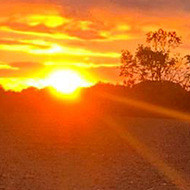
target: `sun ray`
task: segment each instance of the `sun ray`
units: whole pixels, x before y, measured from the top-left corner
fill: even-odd
[[[162,106],[156,105],[146,102],[129,98],[122,96],[117,96],[112,94],[106,93],[102,93],[99,95],[103,97],[119,103],[121,103],[125,105],[130,106],[143,110],[158,114],[164,116],[172,118],[181,120],[190,123],[190,114],[183,112],[172,109],[167,108]]]
[[[129,144],[137,153],[147,161],[154,167],[156,168],[159,173],[163,174],[177,187],[181,190],[185,190],[188,189],[190,184],[189,183],[187,176],[186,176],[182,173],[178,171],[172,166],[165,162],[158,154],[154,152],[144,144],[140,141],[133,135],[128,131],[127,131],[125,127],[118,124],[116,121],[109,117],[110,118],[105,119],[106,124],[110,125],[109,126],[124,142]]]

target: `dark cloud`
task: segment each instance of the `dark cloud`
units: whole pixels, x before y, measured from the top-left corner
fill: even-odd
[[[36,3],[45,4],[50,4],[58,6],[63,6],[64,8],[64,12],[68,10],[72,10],[73,12],[72,13],[74,14],[78,12],[82,14],[89,13],[89,9],[98,7],[103,9],[107,9],[110,5],[117,6],[126,9],[136,9],[144,11],[154,11],[162,13],[162,10],[169,10],[174,9],[184,11],[189,11],[190,9],[190,1],[188,0],[8,0],[5,2],[16,4],[20,2],[27,3],[38,4]],[[4,2],[0,3],[3,4]]]
[[[111,0],[112,3],[113,1],[113,3],[123,7],[123,6],[127,8],[132,8],[145,10],[150,9],[152,9],[160,11],[159,9],[161,8],[165,8],[169,9],[174,6],[177,6],[181,1],[176,0],[170,1],[172,0],[152,0],[154,1],[146,0]]]
[[[50,0],[46,2],[49,2],[54,3],[68,7],[73,8],[74,8],[76,12],[78,9],[82,9],[85,13],[86,10],[87,12],[89,8],[100,7],[103,9],[110,5],[114,5],[125,9],[136,9],[144,11],[148,11],[146,10],[160,12],[163,10],[168,10],[173,9],[185,11],[189,11],[190,9],[190,1],[188,0],[85,0],[87,1],[81,0]]]

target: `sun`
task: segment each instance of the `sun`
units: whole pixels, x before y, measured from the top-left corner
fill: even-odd
[[[73,94],[75,91],[81,87],[89,86],[88,85],[88,84],[80,75],[80,74],[73,70],[59,70],[61,71],[56,71],[51,74],[48,79],[48,85],[52,87],[57,91],[63,94],[68,95]]]

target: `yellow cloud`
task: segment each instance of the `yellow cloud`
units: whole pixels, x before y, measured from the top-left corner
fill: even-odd
[[[100,36],[104,37],[102,39],[98,39],[94,41],[109,41],[124,40],[131,40],[137,37],[128,34],[122,33],[116,33],[113,31],[114,32],[110,31],[100,31]]]
[[[24,52],[27,53],[39,55],[50,55],[48,54],[55,55],[59,55],[64,54],[68,55],[81,56],[104,57],[119,58],[121,54],[113,52],[103,53],[99,52],[95,52],[88,50],[80,48],[78,48],[64,47],[58,44],[41,40],[21,40],[17,42],[20,42],[24,44],[11,44],[13,45],[7,44],[0,44],[0,48],[1,50],[14,51]],[[40,47],[40,45],[46,46],[48,47]]]
[[[119,24],[116,28],[116,30],[121,31],[125,31],[123,32],[130,30],[131,28],[131,26],[130,25],[122,24],[120,26]]]
[[[0,31],[5,32],[7,32],[13,34],[18,34],[30,36],[37,37],[47,38],[46,37],[53,39],[71,40],[81,40],[80,38],[68,35],[69,34],[60,33],[56,32],[58,33],[50,33],[40,32],[28,31],[13,29],[7,26],[1,26],[0,29]]]
[[[0,83],[5,90],[13,90],[19,92],[23,90],[24,89],[28,88],[29,86],[33,86],[37,88],[43,88],[44,86],[41,81],[41,80],[36,79],[22,78],[0,78]]]
[[[17,22],[24,23],[31,26],[36,26],[42,24],[48,27],[53,28],[60,26],[69,22],[70,20],[61,16],[57,15],[30,15],[28,16],[23,18],[19,18],[17,21]]]
[[[64,63],[64,66],[71,66],[85,68],[101,68],[99,67],[103,68],[103,67],[105,68],[109,68],[116,67],[118,66],[117,62],[116,64],[105,64],[107,63],[103,64],[88,63],[78,62],[73,62],[69,63]],[[47,66],[63,65],[63,62],[62,61],[58,61],[50,62],[52,61],[48,61],[43,64]]]
[[[119,58],[120,56],[120,54],[113,52],[107,53],[93,52],[89,50],[87,50],[80,48],[76,48],[64,47],[57,44],[52,44],[50,49],[35,49],[37,50],[33,49],[29,50],[28,52],[35,54],[64,54],[78,56],[89,56],[100,57],[104,57]],[[1,49],[1,45],[0,47]]]
[[[88,30],[92,29],[91,24],[92,26],[92,22],[88,21],[79,21],[78,24],[80,29],[83,30]]]
[[[19,68],[10,66],[10,65],[2,63],[0,63],[0,71],[1,69],[6,70],[19,70]]]

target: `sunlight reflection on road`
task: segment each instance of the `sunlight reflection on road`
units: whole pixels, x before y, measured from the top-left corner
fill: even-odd
[[[116,121],[109,117],[105,119],[106,124],[114,131],[115,131],[118,136],[126,143],[128,144],[141,156],[153,166],[156,168],[159,173],[163,174],[177,187],[181,190],[186,190],[190,188],[190,183],[189,183],[184,175],[176,170],[176,169],[168,164],[162,159],[160,158],[158,154],[154,152],[154,153],[144,144],[141,142],[134,136],[128,131],[127,131],[125,127],[118,124]]]

